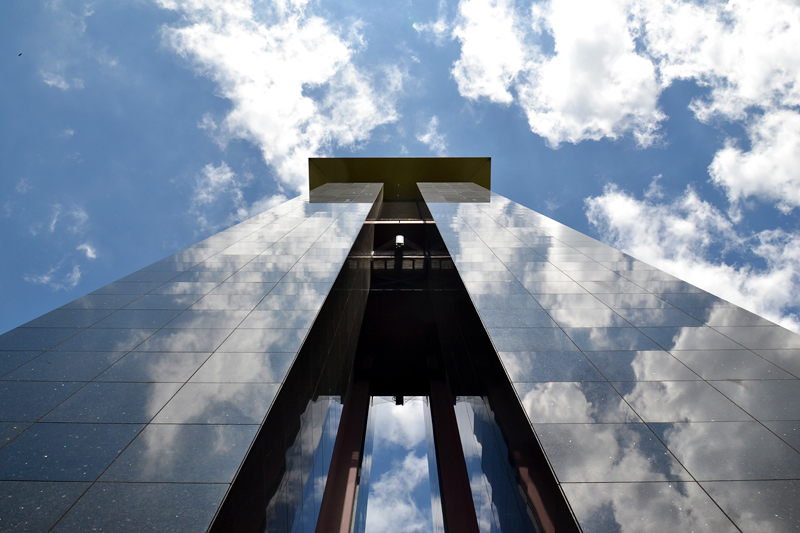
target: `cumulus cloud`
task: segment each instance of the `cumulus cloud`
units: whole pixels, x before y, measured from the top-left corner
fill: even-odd
[[[509,89],[525,65],[527,51],[523,45],[521,31],[516,24],[513,3],[506,0],[462,0],[459,5],[458,16],[452,35],[461,42],[461,56],[453,66],[452,74],[457,84],[461,95],[471,99],[486,98],[491,102],[510,104],[514,98]]]
[[[690,105],[699,119],[747,120],[752,108],[766,112],[799,106],[800,100],[800,18],[800,4],[778,0],[755,2],[736,0],[699,3],[676,0],[551,0],[533,4],[530,8],[505,0],[461,0],[452,36],[461,43],[461,54],[451,70],[461,95],[469,99],[519,105],[526,114],[532,131],[545,138],[553,148],[564,142],[574,143],[631,134],[642,148],[656,142],[660,125],[667,118],[657,106],[660,93],[676,79],[690,79],[710,89],[709,95],[696,100]]]
[[[712,180],[726,191],[729,199],[736,208],[739,201],[751,196],[774,202],[783,213],[787,214],[800,204],[800,113],[787,110],[775,110],[767,113],[753,121],[747,129],[752,145],[750,151],[742,151],[734,142],[729,140],[724,148],[717,152],[709,168]]]
[[[46,272],[42,274],[31,274],[24,276],[25,281],[30,283],[48,286],[55,291],[68,290],[77,286],[81,277],[81,270],[78,264],[73,264],[71,270],[64,271],[61,263],[56,266],[51,268]]]
[[[426,131],[417,135],[416,137],[418,141],[428,146],[429,149],[438,156],[447,156],[447,143],[444,135],[438,132],[439,121],[437,116],[433,116],[429,122]]]
[[[368,140],[373,129],[396,120],[395,98],[403,83],[404,74],[396,67],[388,66],[381,71],[369,73],[357,66],[354,61],[359,50],[365,46],[356,24],[349,28],[337,28],[323,18],[312,13],[311,5],[305,2],[278,2],[271,6],[247,0],[158,0],[161,7],[179,12],[183,22],[162,29],[165,43],[192,63],[198,72],[217,83],[218,94],[232,102],[232,110],[217,124],[211,117],[202,124],[223,144],[232,139],[244,139],[260,147],[265,162],[274,168],[281,183],[293,190],[307,189],[307,158],[328,154],[335,147],[352,147]]]
[[[800,331],[800,316],[795,312],[800,305],[800,234],[778,229],[766,230],[750,234],[741,234],[732,221],[721,211],[702,199],[690,188],[672,202],[662,203],[639,199],[611,184],[606,187],[602,195],[586,199],[586,210],[590,223],[596,227],[604,241],[638,258],[725,299],[796,331]],[[747,264],[727,263],[723,260],[726,251],[748,258]],[[752,264],[764,264],[758,268]]]

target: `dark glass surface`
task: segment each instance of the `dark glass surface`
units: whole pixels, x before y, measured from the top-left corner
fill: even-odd
[[[795,450],[800,451],[800,421],[794,420],[796,421],[762,421],[763,424],[781,438],[785,442],[794,448]]]
[[[7,532],[38,531],[48,531],[85,491],[91,484],[86,482],[40,482],[18,481],[0,481],[0,492],[3,496],[0,506],[0,530]]]
[[[54,351],[76,352],[81,351],[101,351],[105,352],[120,351],[128,351],[133,349],[158,330],[154,329],[87,329],[55,347]]]
[[[673,350],[672,354],[695,372],[705,379],[709,380],[770,379],[794,379],[794,377],[751,351],[747,350],[717,350],[683,351]]]
[[[228,270],[208,270],[197,268],[191,271],[183,273],[171,280],[173,282],[215,282],[220,283],[224,281],[234,274],[235,268]]]
[[[79,481],[90,481],[96,479],[114,459],[142,429],[143,425],[125,424],[85,424],[39,423],[33,425],[6,446],[0,450],[0,479],[8,480]]]
[[[658,349],[657,345],[638,330],[630,327],[624,328],[598,328],[565,328],[563,329],[581,350],[590,351],[631,350],[651,350]]]
[[[153,271],[141,270],[122,278],[118,281],[158,281],[165,282],[174,278],[179,274],[175,272]]]
[[[225,340],[219,348],[220,352],[297,352],[308,332],[306,329],[237,329]]]
[[[105,286],[91,293],[100,295],[107,294],[118,294],[137,295],[147,293],[160,286],[164,282],[158,281],[142,281],[138,282],[118,281]]]
[[[220,346],[230,333],[230,329],[170,329],[166,328],[159,331],[136,348],[136,351],[169,352],[212,352]]]
[[[17,351],[33,351],[37,350],[41,351],[50,349],[82,331],[82,328],[24,328],[20,327],[12,330],[0,336],[0,350]]]
[[[604,381],[603,377],[582,353],[577,350],[572,352],[499,352],[500,358],[510,379],[514,382],[581,381]]]
[[[532,294],[536,295],[563,294],[588,294],[588,291],[579,284],[573,281],[559,282],[546,282],[526,281],[524,284],[525,289]],[[471,289],[468,285],[467,289],[471,292]]]
[[[239,326],[240,329],[245,328],[268,329],[274,328],[305,329],[310,328],[316,315],[315,311],[309,310],[281,311],[282,310],[254,310],[248,314],[246,319]]]
[[[198,294],[194,295],[179,295],[149,294],[143,296],[127,305],[125,309],[177,309],[181,310],[186,309],[198,300],[203,296]]]
[[[28,322],[22,327],[40,327],[45,328],[49,327],[58,328],[84,328],[96,323],[111,314],[112,310],[92,309],[57,309]]]
[[[28,428],[31,424],[27,422],[0,422],[0,449],[23,431]]]
[[[514,386],[531,423],[535,424],[544,423],[641,422],[639,418],[612,386],[606,382],[551,382],[547,383],[516,383]]]
[[[173,329],[226,329],[231,330],[239,325],[248,315],[249,311],[233,310],[211,310],[205,311],[185,310],[173,320],[163,327]]]
[[[720,298],[707,293],[685,293],[681,294],[669,293],[658,294],[660,298],[668,302],[672,305],[679,308],[703,308],[727,306],[734,307],[733,305]]]
[[[562,487],[584,532],[589,533],[614,533],[644,531],[704,531],[726,533],[739,531],[698,484],[690,482],[674,482],[621,483],[565,483]]]
[[[533,309],[523,311],[511,309],[481,309],[480,316],[483,323],[487,328],[498,327],[516,327],[525,328],[548,327],[557,327],[546,311]]]
[[[261,310],[316,310],[321,306],[325,299],[325,295],[292,295],[268,294],[258,305],[256,309]]]
[[[605,377],[611,381],[653,381],[676,380],[697,380],[701,378],[667,352],[663,351],[598,351],[596,352],[586,352],[586,355]]]
[[[649,424],[653,430],[676,457],[698,481],[721,480],[775,479],[797,479],[800,475],[800,454],[784,443],[776,436],[758,422],[699,422],[693,423]]]
[[[638,327],[651,326],[689,326],[700,327],[704,324],[683,311],[675,308],[630,308],[628,309],[619,309],[618,312],[633,325]]]
[[[2,376],[31,360],[43,352],[40,349],[35,351],[0,351],[0,376]]]
[[[716,388],[758,420],[800,420],[800,380],[750,380],[718,381],[710,382]]]
[[[606,309],[609,307],[593,295],[587,294],[533,294],[534,297],[544,309],[548,310],[569,309]]]
[[[295,353],[227,353],[217,352],[208,359],[192,378],[192,382],[243,382],[266,383],[279,383],[283,381],[295,356]]]
[[[210,292],[211,295],[224,294],[258,295],[265,296],[275,285],[275,283],[253,283],[231,282],[226,282],[220,284]]]
[[[99,381],[146,382],[178,382],[183,383],[189,379],[210,355],[209,353],[155,352],[130,352],[102,374],[95,379]]]
[[[756,353],[776,365],[797,377],[800,377],[800,350],[755,350]]]
[[[119,309],[129,304],[141,296],[135,295],[104,295],[90,294],[77,299],[61,307],[62,310],[73,309],[81,309],[102,310]]]
[[[666,350],[716,350],[741,349],[742,346],[709,327],[641,327],[640,330]]]
[[[43,418],[43,422],[125,423],[148,423],[180,388],[179,383],[89,383],[65,401]]]
[[[629,293],[627,294],[596,294],[598,299],[613,309],[645,309],[650,308],[654,309],[665,308],[670,308],[674,307],[667,302],[653,295],[637,293]]]
[[[149,424],[108,469],[100,481],[210,483],[230,483],[258,429],[257,425],[237,425]]]
[[[84,531],[177,532],[193,532],[206,530],[223,498],[228,486],[224,484],[148,483],[96,483],[61,520],[53,531]]]
[[[45,353],[3,377],[4,380],[64,381],[89,381],[112,365],[123,356],[125,352],[51,352]]]
[[[561,482],[602,482],[691,480],[690,476],[644,423],[627,424],[535,424],[536,431]]]
[[[774,324],[767,320],[745,310],[737,307],[725,306],[717,306],[708,308],[686,308],[686,312],[701,321],[710,326],[739,326],[766,325],[773,326]]]
[[[503,296],[488,294],[470,294],[470,297],[476,308],[481,311],[485,309],[540,309],[543,307],[529,294],[525,295]]]
[[[158,414],[152,422],[159,424],[261,424],[278,390],[277,384],[249,383],[189,383],[184,385]]]
[[[486,328],[497,351],[517,352],[522,351],[575,351],[575,346],[561,329],[555,328]]]
[[[604,309],[550,309],[548,312],[560,327],[630,327],[631,325],[622,317],[610,309]]]
[[[723,510],[743,532],[796,531],[800,522],[800,481],[769,480],[771,481],[747,481],[703,482],[702,486],[720,506]]]
[[[18,422],[27,421],[36,421],[80,388],[84,383],[72,382],[1,382],[0,387],[0,416],[2,420]]]
[[[800,335],[779,326],[749,326],[743,327],[715,326],[714,329],[736,341],[743,346],[750,349],[800,349]]]
[[[148,328],[155,329],[160,328],[173,319],[181,312],[178,310],[130,310],[124,309],[115,312],[111,315],[95,324],[93,328]]]
[[[208,294],[196,302],[191,306],[191,310],[253,310],[265,296],[262,294],[249,294],[245,295],[239,294]]]
[[[659,382],[614,382],[614,386],[637,413],[646,422],[677,422],[732,421],[748,421],[753,419],[704,381],[663,381]]]

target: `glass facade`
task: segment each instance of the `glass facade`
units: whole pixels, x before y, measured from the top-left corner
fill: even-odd
[[[782,328],[503,197],[469,184],[418,184],[453,261],[576,518],[584,531],[786,531],[800,528],[800,421],[800,336]]]
[[[316,531],[348,408],[345,398],[355,379],[370,379],[369,397],[420,398],[421,412],[395,419],[420,419],[413,445],[400,444],[399,463],[375,457],[389,448],[394,429],[370,415],[353,522],[358,527],[371,525],[366,495],[380,503],[391,482],[411,479],[391,471],[403,461],[429,483],[423,529],[447,530],[457,489],[465,486],[475,511],[475,531],[785,531],[800,528],[800,338],[793,333],[473,183],[452,180],[445,182],[418,180],[418,200],[406,183],[328,183],[222,232],[0,336],[0,530],[261,531]],[[394,403],[378,402],[389,412],[399,409]],[[383,197],[389,185],[396,198]]]

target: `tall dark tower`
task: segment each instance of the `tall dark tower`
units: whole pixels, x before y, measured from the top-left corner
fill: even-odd
[[[262,213],[0,336],[0,531],[377,531],[376,515],[398,475],[379,474],[382,462],[394,469],[408,463],[429,485],[403,502],[426,501],[426,528],[448,532],[655,531],[785,531],[800,528],[800,336],[490,191],[489,158],[309,159],[309,193]],[[404,421],[401,430],[419,435],[420,455],[409,448],[393,459],[386,444],[395,438],[385,416]],[[391,531],[411,530],[415,516],[391,524]]]

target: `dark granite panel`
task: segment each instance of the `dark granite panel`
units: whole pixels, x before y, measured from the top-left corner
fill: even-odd
[[[192,382],[242,382],[265,383],[281,383],[285,377],[295,357],[294,353],[229,353],[217,352],[207,360],[192,378]]]
[[[586,355],[609,381],[653,381],[676,380],[697,380],[701,378],[667,352],[663,351],[599,351],[595,352],[587,351]]]
[[[581,352],[575,351],[573,352],[500,352],[499,356],[512,382],[583,381],[604,381],[603,377]]]
[[[0,530],[7,532],[20,532],[49,531],[61,517],[78,499],[91,484],[87,482],[40,482],[18,481],[0,481],[0,493],[2,497],[0,501]]]
[[[680,423],[648,424],[665,444],[697,481],[765,479],[800,479],[800,454],[787,445],[758,422],[699,422],[695,423]]]
[[[74,382],[2,382],[0,386],[0,420],[17,422],[24,421],[36,421],[63,401],[81,387],[84,383]]]
[[[228,488],[228,484],[142,483],[96,483],[63,518],[53,530],[66,532],[81,531],[148,532],[159,533],[168,531],[177,533],[182,532],[191,533],[207,529]]]
[[[144,382],[184,382],[189,379],[210,355],[210,353],[153,352],[131,352],[94,380],[99,381]]]
[[[37,423],[0,450],[0,480],[90,481],[96,479],[136,436],[143,426],[131,424],[85,424]]]
[[[578,423],[641,422],[640,419],[608,382],[550,382],[548,383],[516,383],[514,386],[531,423]]]
[[[119,423],[148,423],[180,388],[179,383],[90,383],[69,398],[46,416],[42,421],[49,422]]]
[[[746,533],[758,533],[770,531],[797,531],[800,527],[800,481],[763,480],[761,481],[745,481],[703,482],[702,486],[741,530]]]
[[[753,380],[713,381],[711,384],[757,419],[762,421],[771,420],[800,420],[800,380],[794,379],[792,380]]]
[[[536,432],[561,483],[574,482],[613,482],[691,480],[689,475],[644,423],[626,424],[534,424]]]
[[[615,533],[639,531],[702,531],[731,533],[739,531],[696,482],[667,482],[625,483],[569,483],[562,486],[584,533]]]
[[[43,354],[3,377],[4,380],[63,381],[89,381],[108,368],[123,356],[126,352],[59,352],[51,351]]]
[[[258,425],[182,425],[150,424],[145,429],[104,474],[100,481],[210,483],[230,483],[256,433]]]
[[[641,382],[617,382],[611,383],[645,422],[686,422],[721,421],[748,421],[753,419],[704,381],[677,381]]]
[[[278,390],[278,384],[248,383],[187,383],[154,418],[153,423],[170,424],[261,424]]]

